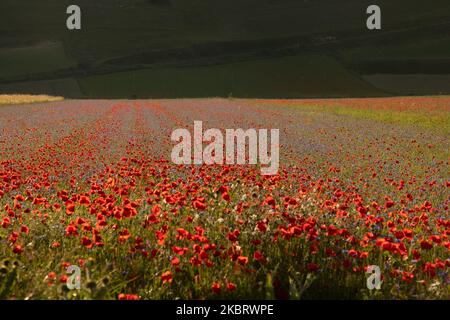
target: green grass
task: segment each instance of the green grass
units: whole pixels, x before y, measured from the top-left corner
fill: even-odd
[[[60,69],[72,67],[76,65],[76,62],[65,54],[64,48],[61,42],[47,42],[36,45],[24,47],[0,49],[0,78],[7,79],[16,76],[20,76],[38,73],[55,71]]]
[[[399,95],[437,95],[448,94],[450,78],[450,75],[442,74],[375,74],[373,75],[368,75],[361,77],[364,79],[375,87],[386,92]]]
[[[290,98],[297,97],[311,97],[324,95],[333,96],[380,96],[384,94],[344,69],[332,58],[321,55],[300,55],[289,57],[279,58],[214,66],[139,70],[132,72],[125,72],[101,76],[88,77],[79,80],[82,91],[88,97],[130,98],[134,95],[140,98],[171,98],[220,96],[272,98],[282,96]]]
[[[4,85],[0,85],[0,93],[7,94],[15,94],[19,93],[24,94],[43,94],[55,96],[63,96],[67,98],[79,98],[83,96],[76,80],[72,78],[63,79],[40,81],[24,82]]]
[[[436,111],[432,112],[413,110],[406,110],[402,111],[391,109],[381,109],[359,108],[343,106],[310,105],[306,106],[302,105],[297,107],[305,111],[314,113],[321,112],[330,113],[339,116],[345,116],[364,120],[377,121],[399,125],[414,126],[422,128],[431,129],[443,134],[450,134],[450,113],[445,111]]]
[[[341,50],[340,53],[350,60],[390,59],[421,59],[444,58],[450,57],[450,37],[444,37],[437,38],[417,38],[411,41],[402,42],[393,44],[381,45],[369,45],[349,48]]]
[[[450,133],[450,113],[435,114],[431,114],[423,112],[409,111],[384,110],[362,109],[340,107],[332,108],[332,112],[338,115],[350,116],[356,118],[386,122],[404,125],[410,125],[428,128],[439,129],[446,133]]]

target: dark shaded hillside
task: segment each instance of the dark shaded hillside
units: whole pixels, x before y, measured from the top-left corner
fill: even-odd
[[[76,2],[82,9],[82,30],[73,32],[65,29],[66,7],[73,2],[66,0],[49,0],[37,2],[32,0],[3,0],[0,6],[0,92],[41,91],[48,87],[48,92],[71,96],[105,96],[105,91],[95,92],[92,79],[132,71],[157,70],[158,75],[170,75],[175,68],[201,68],[190,74],[196,74],[212,67],[210,74],[214,74],[214,66],[222,65],[232,78],[244,72],[256,72],[252,67],[238,70],[232,64],[246,62],[267,61],[263,68],[272,70],[270,59],[305,55],[318,57],[306,60],[312,66],[305,69],[302,64],[294,64],[290,67],[313,84],[326,71],[319,65],[321,57],[325,55],[341,65],[354,79],[353,83],[363,83],[361,76],[368,74],[424,74],[449,73],[450,44],[450,3],[446,0],[424,1],[420,0],[376,1],[383,9],[383,31],[368,31],[365,26],[366,8],[373,1],[349,0],[298,1],[294,0],[246,0],[242,1],[202,0],[102,0],[96,1],[80,0]],[[356,85],[354,90],[339,92],[323,87],[313,90],[314,95],[324,96],[347,95],[356,96],[365,95],[395,94],[395,90],[378,89],[367,82],[363,87]],[[185,92],[176,87],[183,85],[174,78],[170,85],[172,89],[158,93],[149,88],[133,92],[124,79],[120,92],[127,97],[142,95],[146,97],[160,96],[164,92]],[[230,91],[231,84],[227,80],[223,87],[201,90],[201,94],[207,96]],[[294,85],[291,76],[281,73],[276,75],[281,83],[286,82],[286,87]],[[69,86],[57,83],[66,79],[82,88],[64,92]],[[303,81],[298,81],[298,96],[311,96],[312,90],[302,90]],[[330,68],[328,76],[338,82],[345,79],[334,73],[336,69]],[[284,97],[293,94],[280,87],[274,96]],[[255,73],[246,77],[258,81],[259,75]],[[408,88],[408,92],[414,93],[414,88]],[[50,79],[53,85],[46,86]]]

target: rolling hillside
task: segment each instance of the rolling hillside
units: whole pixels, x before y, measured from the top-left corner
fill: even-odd
[[[412,94],[419,93],[440,94],[445,82],[437,84],[438,91],[418,89],[414,81],[405,81],[407,89],[398,91],[397,87],[371,80],[378,70],[387,75],[432,74],[447,72],[450,68],[448,40],[450,36],[450,3],[446,0],[436,0],[431,3],[421,0],[376,1],[383,9],[383,30],[371,32],[365,28],[365,10],[372,1],[348,0],[343,1],[251,0],[242,1],[196,0],[134,0],[96,1],[80,0],[76,3],[82,8],[82,31],[70,32],[65,28],[66,8],[72,2],[64,0],[31,1],[2,0],[0,7],[0,91],[23,90],[33,91],[36,85],[45,93],[81,97],[128,97],[139,96],[152,97],[188,95],[213,96],[233,93],[242,96],[302,97],[307,96],[373,96],[408,92]],[[274,72],[278,82],[268,91],[267,78],[274,78],[273,69],[283,57],[292,62],[291,66],[282,63],[285,72]],[[47,86],[61,79],[72,79],[80,84],[81,92],[61,86]],[[127,80],[130,72],[144,82],[134,87]],[[398,61],[413,59],[416,64],[411,67],[398,68]],[[250,79],[253,84],[245,84],[231,78],[234,73],[241,79]],[[319,63],[325,55],[330,62],[328,71]],[[334,80],[335,85],[323,85],[323,77]],[[299,68],[298,57],[308,57],[301,64],[309,68]],[[199,80],[200,89],[185,85]],[[217,77],[217,72],[229,74],[212,81],[207,79]],[[270,70],[268,77],[261,77],[262,70]],[[292,81],[293,74],[298,74],[302,81]],[[103,86],[97,84],[95,80],[110,81]],[[149,80],[150,74],[164,80]],[[171,77],[181,77],[172,81],[165,80]],[[104,88],[115,88],[114,93]],[[311,56],[317,61],[316,67]]]

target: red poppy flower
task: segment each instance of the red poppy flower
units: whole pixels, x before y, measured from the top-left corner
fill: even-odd
[[[68,277],[67,275],[61,275],[60,280],[59,279],[60,283],[67,283]]]
[[[174,257],[171,261],[171,264],[175,266],[178,266],[180,263],[180,259],[178,257]]]
[[[89,205],[90,203],[90,201],[88,197],[86,196],[81,196],[79,202],[80,204],[85,205]]]
[[[230,291],[234,291],[236,289],[236,285],[234,283],[230,282],[228,282],[227,285],[227,290]]]
[[[58,242],[53,242],[51,246],[53,248],[57,248],[61,246],[62,245]]]
[[[272,206],[275,206],[276,204],[275,199],[273,197],[269,196],[267,196],[264,201],[264,205],[265,204]]]
[[[172,246],[172,251],[177,254],[180,255],[184,255],[188,250],[188,248],[184,248],[176,246],[174,246],[173,248]]]
[[[141,298],[138,295],[134,294],[124,294],[122,293],[118,295],[118,300],[138,300]]]
[[[356,250],[352,249],[351,248],[348,252],[349,255],[353,257],[354,257],[358,256],[358,252]]]
[[[66,235],[69,236],[77,236],[78,234],[76,226],[72,225],[70,225],[66,227]]]
[[[81,241],[83,246],[85,246],[87,248],[92,248],[93,244],[92,240],[85,236],[83,236]]]
[[[369,254],[369,252],[360,252],[359,257],[360,259],[364,259],[368,258]]]
[[[433,246],[432,242],[430,241],[425,240],[421,240],[420,245],[422,249],[426,250],[430,250]]]
[[[255,251],[253,256],[255,260],[259,262],[264,263],[266,262],[266,259],[262,253],[258,251]]]
[[[313,263],[309,263],[307,266],[308,271],[313,272],[317,272],[315,271],[319,270],[319,266],[317,264]]]
[[[216,282],[215,281],[212,285],[212,291],[217,294],[219,294],[221,291],[221,287],[220,283]]]
[[[201,211],[206,209],[206,207],[205,203],[197,200],[196,199],[193,203],[193,205],[196,209]]]
[[[75,209],[75,205],[73,204],[68,204],[66,207],[66,214],[70,216],[71,215],[74,213]]]
[[[232,232],[228,233],[227,237],[228,237],[229,240],[233,242],[237,241],[240,233],[239,230],[235,230]]]
[[[385,206],[386,208],[390,208],[394,206],[395,204],[395,202],[391,200],[387,200],[389,201],[386,201]]]
[[[13,248],[13,253],[17,254],[21,254],[23,252],[23,248],[22,246],[17,244],[17,246],[16,244]]]
[[[247,265],[248,263],[248,257],[243,256],[239,256],[237,259],[238,263],[242,265]]]
[[[46,278],[50,280],[52,280],[56,279],[57,276],[55,272],[50,272],[47,276]]]
[[[434,243],[439,244],[443,241],[442,240],[440,236],[436,235],[433,235],[430,237],[430,241],[431,239]]]
[[[7,228],[8,228],[10,224],[10,221],[9,217],[5,217],[2,219],[1,226],[6,229]]]
[[[163,283],[171,283],[173,279],[173,276],[171,271],[168,271],[164,272],[161,276],[161,280],[162,278]]]
[[[232,199],[231,198],[229,194],[227,193],[229,192],[223,192],[221,198],[222,196],[222,199],[228,202]]]
[[[10,236],[9,237],[9,241],[12,243],[16,243],[19,237],[19,233],[17,232],[12,232]]]

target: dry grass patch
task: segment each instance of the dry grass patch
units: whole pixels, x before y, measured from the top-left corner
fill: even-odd
[[[65,98],[61,97],[44,95],[26,95],[15,94],[11,95],[0,95],[0,105],[22,104],[33,103],[42,102],[46,102],[61,101]]]

